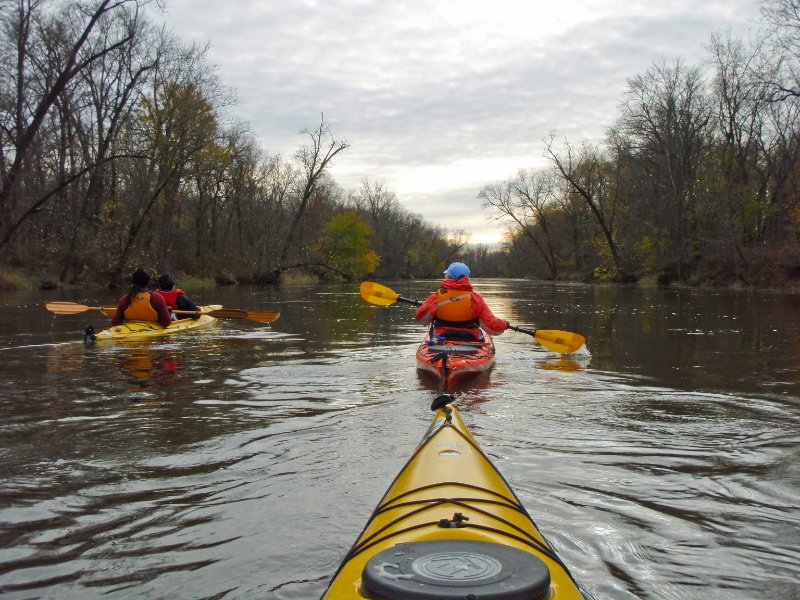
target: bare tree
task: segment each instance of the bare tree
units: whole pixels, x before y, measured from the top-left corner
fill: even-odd
[[[169,50],[171,60],[162,60],[154,77],[154,84],[150,97],[144,102],[141,118],[135,122],[141,136],[147,142],[146,159],[139,173],[138,183],[129,190],[126,220],[129,224],[110,276],[110,286],[116,287],[140,234],[155,208],[160,205],[162,220],[172,210],[171,205],[178,201],[180,187],[188,174],[189,166],[206,149],[217,142],[219,135],[219,125],[215,111],[225,99],[225,92],[218,89],[216,78],[207,71],[204,59],[205,50],[194,47],[184,48],[177,45]],[[153,226],[148,233],[155,237],[159,228]]]
[[[680,59],[671,64],[658,63],[644,74],[630,79],[622,108],[621,124],[623,132],[627,134],[639,162],[652,186],[650,192],[659,204],[660,214],[656,220],[665,227],[669,241],[664,246],[667,253],[667,267],[675,270],[679,278],[683,277],[683,269],[687,262],[698,259],[695,245],[696,237],[695,195],[698,179],[698,169],[703,163],[710,144],[709,122],[711,118],[711,107],[704,88],[701,72],[698,68],[688,68]]]
[[[30,65],[34,58],[34,32],[47,32],[47,27],[36,28],[45,17],[42,8],[44,3],[39,1],[17,0],[14,12],[7,13],[3,27],[16,33],[15,62],[9,75],[13,84],[13,93],[1,104],[0,121],[0,235],[0,249],[4,248],[23,222],[36,212],[61,189],[89,171],[95,165],[87,165],[54,182],[52,189],[45,191],[25,208],[18,207],[15,192],[21,175],[35,147],[36,137],[59,97],[81,73],[108,54],[130,43],[133,32],[124,28],[119,30],[117,35],[101,44],[94,44],[95,36],[103,21],[112,18],[121,11],[136,10],[148,0],[104,0],[97,2],[86,2],[76,5],[83,24],[76,30],[76,35],[62,44],[54,45],[50,48],[61,53],[56,60],[49,60],[48,66],[57,66],[54,71],[41,74],[40,80],[32,80],[29,75],[37,70]]]
[[[554,137],[552,134],[546,142],[546,154],[572,191],[587,204],[601,230],[612,258],[617,280],[628,281],[632,276],[621,255],[616,238],[615,224],[620,190],[620,179],[619,164],[611,162],[603,158],[599,150],[585,144],[577,153],[569,143],[565,144],[563,151],[559,153],[553,148]]]
[[[556,279],[559,273],[559,269],[554,242],[550,235],[548,207],[556,203],[556,180],[552,171],[520,170],[515,178],[508,181],[486,186],[481,191],[478,196],[483,202],[484,208],[491,208],[515,224],[518,232],[529,239],[547,266],[550,278]]]
[[[308,209],[310,201],[317,191],[325,173],[334,158],[341,152],[349,147],[349,142],[335,139],[331,133],[329,126],[325,123],[323,115],[319,126],[314,131],[306,130],[301,131],[310,138],[310,145],[302,147],[297,153],[296,157],[300,164],[304,176],[297,206],[289,223],[288,229],[282,245],[277,268],[272,271],[270,278],[276,280],[284,270],[301,266],[301,263],[290,265],[288,260],[297,238],[300,224]]]
[[[81,159],[83,164],[94,166],[85,179],[79,207],[64,214],[65,220],[70,226],[70,237],[60,276],[60,281],[67,281],[71,269],[75,270],[79,264],[86,264],[86,249],[96,247],[98,232],[103,225],[101,205],[112,195],[115,188],[113,160],[131,150],[119,144],[119,132],[130,120],[138,105],[150,71],[155,68],[161,57],[161,44],[158,33],[141,18],[137,11],[119,13],[116,19],[104,21],[100,24],[94,45],[98,47],[108,46],[110,40],[119,35],[117,31],[122,27],[130,32],[131,43],[120,46],[82,71],[76,79],[83,91],[85,110],[78,106],[71,107],[66,116],[74,128],[82,154]]]
[[[763,0],[762,14],[769,27],[770,34],[775,46],[778,70],[775,77],[765,78],[768,86],[773,92],[772,101],[782,101],[792,98],[800,98],[800,0]]]

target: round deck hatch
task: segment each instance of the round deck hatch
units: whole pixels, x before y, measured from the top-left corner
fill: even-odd
[[[433,540],[400,544],[378,553],[368,561],[362,573],[362,587],[369,595],[387,600],[422,600],[465,599],[473,596],[482,600],[545,600],[549,597],[550,573],[544,562],[532,554],[510,547],[487,542],[464,540]]]

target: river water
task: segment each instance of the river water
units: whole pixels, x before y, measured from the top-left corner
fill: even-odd
[[[47,300],[69,300],[97,306],[115,301],[104,292],[0,294],[0,438],[0,595],[6,598],[317,598],[372,510],[427,429],[435,387],[415,372],[414,351],[425,331],[413,322],[411,306],[374,307],[361,301],[355,285],[274,288],[235,287],[190,290],[195,301],[253,310],[281,310],[282,317],[271,325],[227,319],[203,330],[149,342],[82,345],[82,328],[108,323],[98,312],[56,317],[42,307]],[[475,280],[495,314],[521,326],[578,331],[587,337],[587,350],[566,358],[545,350],[524,334],[508,332],[496,338],[498,359],[493,371],[458,390],[456,403],[468,425],[584,589],[597,599],[800,599],[800,296],[784,292],[610,287],[499,280]],[[424,298],[436,282],[385,282],[405,297]]]

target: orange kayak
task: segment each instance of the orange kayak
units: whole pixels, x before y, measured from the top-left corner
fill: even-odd
[[[451,389],[455,384],[487,371],[495,364],[495,345],[490,335],[484,333],[484,340],[475,342],[458,340],[447,341],[443,343],[431,343],[430,335],[426,337],[417,349],[416,356],[418,370],[428,373],[438,380],[444,390]]]

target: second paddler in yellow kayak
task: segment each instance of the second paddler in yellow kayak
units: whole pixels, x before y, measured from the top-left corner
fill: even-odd
[[[196,314],[188,315],[190,318],[199,319],[200,315],[200,310],[194,302],[190,300],[183,290],[177,287],[175,282],[169,273],[163,273],[157,280],[158,287],[153,293],[164,298],[168,308],[172,313],[173,320],[184,317],[178,317],[173,311],[177,310],[182,311],[196,311]]]

